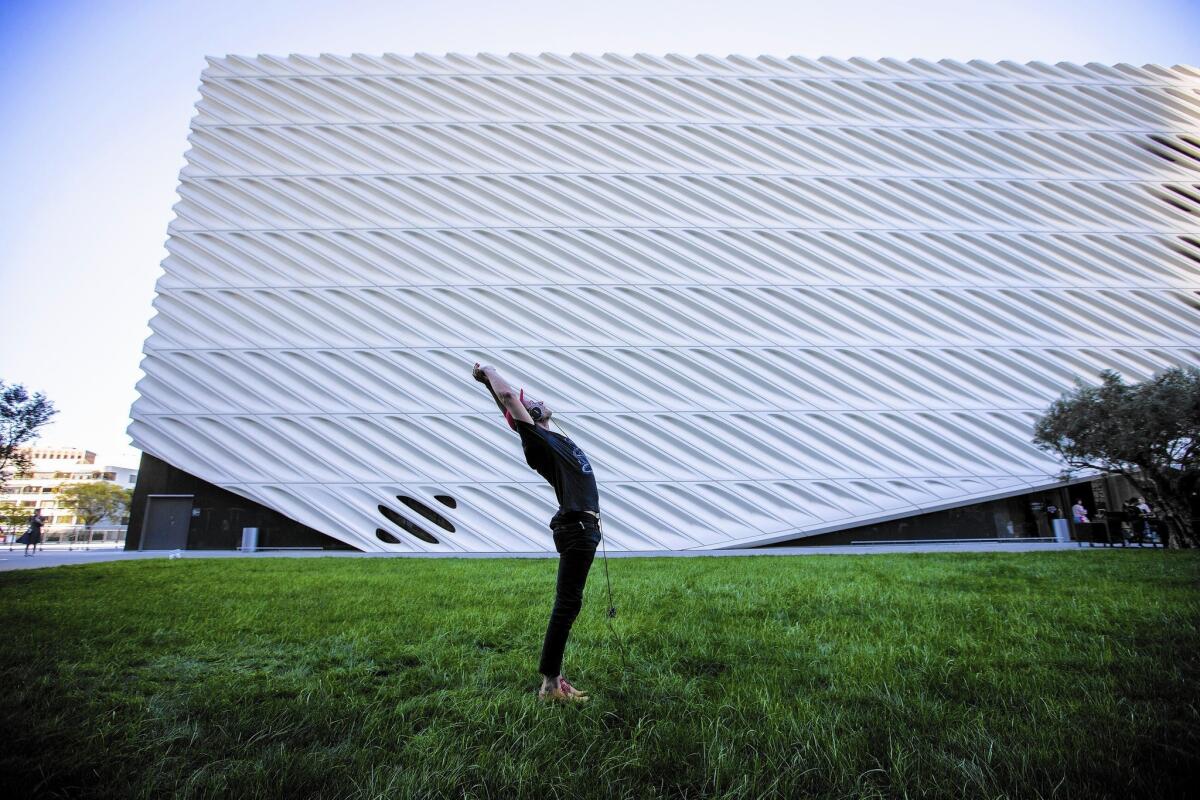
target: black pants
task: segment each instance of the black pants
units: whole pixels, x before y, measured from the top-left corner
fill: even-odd
[[[550,523],[556,549],[560,556],[554,604],[545,636],[538,671],[545,676],[554,677],[560,674],[563,654],[572,625],[581,610],[585,583],[601,536],[597,518],[584,512],[558,512]]]

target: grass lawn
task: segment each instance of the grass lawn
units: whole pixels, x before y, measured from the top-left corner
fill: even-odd
[[[633,797],[1181,797],[1200,765],[1200,552],[1071,551],[1027,554],[944,554],[621,560],[611,562],[627,665],[608,637],[601,562],[594,566],[584,609],[567,650],[566,673],[594,699],[585,707],[544,707],[535,700],[535,665],[551,597],[555,564],[547,560],[272,559],[133,561],[0,574],[0,600],[8,614],[0,641],[1,778],[7,796],[150,798]]]

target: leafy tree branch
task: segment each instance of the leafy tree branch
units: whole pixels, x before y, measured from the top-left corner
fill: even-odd
[[[1125,476],[1156,505],[1167,521],[1169,546],[1194,548],[1197,544],[1195,528],[1200,485],[1200,370],[1195,367],[1173,367],[1138,384],[1126,384],[1118,373],[1108,370],[1101,373],[1099,386],[1090,386],[1077,379],[1074,389],[1055,400],[1035,425],[1034,445],[1057,455],[1068,467],[1065,474],[1084,469]]]
[[[7,468],[12,467],[15,474],[27,474],[32,466],[22,447],[37,436],[38,429],[45,425],[56,412],[52,403],[40,392],[31,394],[22,384],[7,384],[0,378],[0,475],[4,475]]]

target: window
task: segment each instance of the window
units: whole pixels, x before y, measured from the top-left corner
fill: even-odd
[[[431,522],[437,525],[447,531],[453,533],[455,529],[451,522],[442,515],[419,501],[407,496],[396,496],[399,501]]]
[[[433,544],[438,544],[439,540],[431,534],[390,508],[379,505],[378,510],[385,518],[408,533],[421,540]]]

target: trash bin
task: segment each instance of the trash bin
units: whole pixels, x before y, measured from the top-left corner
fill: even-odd
[[[258,531],[258,527],[246,527],[242,529],[242,541],[240,549],[244,552],[255,552],[257,548]]]

